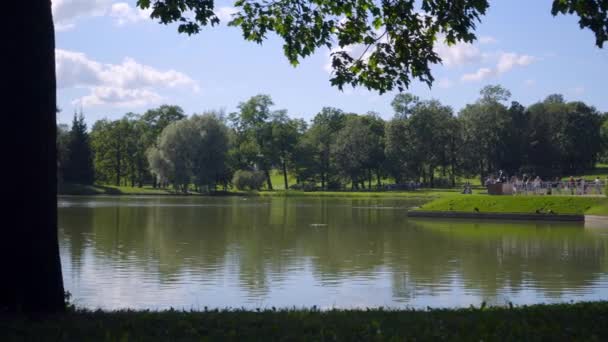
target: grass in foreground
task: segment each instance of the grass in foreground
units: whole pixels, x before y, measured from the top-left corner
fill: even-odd
[[[44,319],[35,320],[19,317],[0,317],[0,340],[5,341],[222,341],[360,341],[451,340],[477,341],[486,340],[565,340],[608,340],[608,302],[586,302],[570,304],[536,305],[510,308],[500,307],[493,308],[437,309],[423,311],[405,310],[395,311],[378,309],[368,310],[342,310],[320,311],[316,310],[260,311],[218,311],[196,312],[166,311],[162,312],[134,311],[102,312],[78,311]]]
[[[476,207],[480,213],[536,213],[537,210],[543,213],[547,213],[551,211],[556,214],[583,214],[608,215],[608,199],[600,197],[551,196],[500,196],[478,195],[462,195],[458,196],[443,197],[427,203],[420,208],[420,210],[431,211],[443,211],[474,212]]]

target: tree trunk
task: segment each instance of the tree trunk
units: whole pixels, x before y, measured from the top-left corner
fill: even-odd
[[[268,190],[273,191],[272,183],[269,170],[267,169],[269,168],[265,168],[264,171],[267,181]]]
[[[115,169],[116,177],[116,185],[119,186],[120,186],[120,182],[121,174],[120,169],[121,171],[121,158],[120,151],[118,148],[116,151],[116,165]]]
[[[7,4],[4,31],[8,39],[4,40],[3,56],[6,60],[2,94],[5,113],[13,113],[3,117],[5,126],[13,128],[4,131],[2,135],[2,146],[13,146],[17,143],[19,148],[4,148],[5,158],[16,167],[6,168],[8,191],[6,196],[12,200],[4,202],[1,248],[0,263],[3,277],[0,283],[0,311],[36,313],[59,312],[65,310],[64,295],[57,233],[57,172],[56,139],[56,109],[55,50],[51,5],[50,0],[12,1]],[[27,128],[29,134],[25,137],[22,129],[15,128]],[[19,183],[19,179],[29,180]]]
[[[321,186],[322,190],[327,190],[325,189],[326,185],[326,178],[325,173],[323,170],[321,173]]]
[[[284,179],[285,190],[288,190],[289,188],[288,182],[287,169],[285,160],[283,157],[282,163],[282,167]]]

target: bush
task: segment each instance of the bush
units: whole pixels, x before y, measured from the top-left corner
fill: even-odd
[[[264,173],[257,171],[237,170],[234,175],[232,182],[238,190],[259,190],[263,185],[265,178]]]
[[[317,190],[316,184],[313,182],[302,182],[300,183],[291,185],[289,188],[292,190],[295,190],[308,192]]]

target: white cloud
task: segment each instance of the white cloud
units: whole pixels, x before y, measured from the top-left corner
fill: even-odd
[[[122,2],[112,4],[109,13],[111,17],[115,18],[118,25],[122,25],[126,23],[134,23],[142,20],[149,19],[151,9],[142,10],[138,8],[132,8],[128,3]]]
[[[538,60],[536,57],[528,55],[522,55],[515,53],[500,53],[498,56],[498,61],[495,68],[481,67],[474,73],[465,74],[461,77],[461,81],[466,82],[478,82],[492,77],[501,75],[511,70],[516,67],[522,67],[527,66]]]
[[[530,87],[534,87],[532,86],[536,85],[536,81],[533,79],[528,79],[524,81],[525,86]]]
[[[443,64],[444,65],[449,68],[471,64],[478,62],[482,59],[482,55],[479,49],[473,45],[468,43],[457,43],[450,46],[443,42],[441,42],[435,46],[434,50],[442,60]]]
[[[510,71],[513,67],[518,66],[526,66],[536,61],[535,57],[528,55],[519,55],[515,53],[502,53],[499,58],[496,70],[500,74]]]
[[[92,89],[91,94],[72,101],[72,105],[80,105],[84,107],[89,107],[99,105],[110,105],[120,107],[138,107],[160,102],[163,98],[157,93],[147,89],[127,89],[101,86]]]
[[[106,11],[112,0],[52,0],[52,6],[53,16],[56,22],[63,23],[68,22],[82,16],[96,16],[103,15]]]
[[[478,69],[475,73],[472,73],[464,74],[461,78],[462,81],[467,82],[476,82],[481,81],[490,77],[494,75],[495,73],[492,69],[483,67],[485,68],[483,68]]]
[[[91,90],[91,94],[75,101],[84,105],[91,105],[110,104],[120,106],[137,106],[161,100],[161,96],[156,93],[155,88],[186,88],[197,93],[200,89],[197,82],[183,73],[173,70],[161,71],[149,66],[141,64],[130,58],[125,58],[121,64],[104,64],[89,58],[83,53],[65,50],[56,49],[56,71],[59,88],[86,88]]]
[[[482,36],[479,38],[479,42],[482,44],[494,44],[498,42],[499,41],[495,38],[491,36]]]
[[[220,19],[221,22],[225,22],[226,23],[232,20],[232,15],[238,12],[238,9],[234,7],[221,7],[215,11],[216,16]]]
[[[118,25],[123,25],[127,23],[132,23],[141,21],[148,18],[151,12],[151,9],[143,10],[135,7],[131,7],[127,2],[120,2],[112,3],[112,0],[53,0],[52,7],[55,26],[56,31],[66,31],[74,28],[78,19],[87,17],[102,16],[109,16],[113,18]]]
[[[92,16],[100,16],[105,14],[111,3],[111,0],[53,0],[52,3],[53,18],[58,31],[64,31],[73,28],[77,19],[81,17]]]

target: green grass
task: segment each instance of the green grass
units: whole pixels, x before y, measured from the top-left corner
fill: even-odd
[[[232,310],[196,312],[166,311],[161,312],[145,311],[90,312],[80,310],[52,317],[31,319],[11,316],[0,316],[0,340],[7,342],[18,341],[280,341],[397,341],[422,340],[426,341],[445,340],[480,341],[494,340],[599,341],[608,339],[608,302],[586,302],[569,304],[536,305],[517,307],[486,307],[461,309],[397,310],[372,309],[368,310],[278,310],[248,311]]]
[[[424,189],[426,190],[408,191],[386,191],[382,192],[372,191],[319,191],[309,192],[289,190],[289,191],[263,191],[256,193],[260,196],[296,197],[327,197],[362,198],[426,198],[430,199],[455,196],[459,194],[460,190],[458,189]]]
[[[275,190],[285,190],[284,180],[283,173],[278,170],[275,170],[271,171],[271,176],[270,176],[274,191]],[[296,184],[296,178],[292,175],[288,173],[288,185],[290,186],[294,184]]]
[[[93,185],[71,184],[67,183],[59,187],[58,192],[61,195],[156,195],[154,196],[163,195],[183,195],[182,193],[173,191],[173,188],[162,189],[154,188],[148,185],[141,187],[134,187],[97,184]],[[213,195],[245,195],[248,193],[242,192],[217,192]],[[209,195],[190,191],[188,195]]]
[[[66,183],[59,187],[58,192],[63,195],[167,195],[172,193],[168,190],[164,189],[155,189],[150,186],[145,186],[141,188],[137,187],[132,187],[108,185],[99,185],[101,184],[90,185],[74,184]]]
[[[461,195],[457,196],[444,197],[437,199],[422,206],[419,210],[432,211],[443,211],[474,212],[476,207],[481,213],[536,213],[537,209],[543,212],[547,212],[550,210],[557,214],[581,214],[592,213],[598,215],[608,215],[608,199],[603,197],[549,196],[501,196],[479,195]]]

